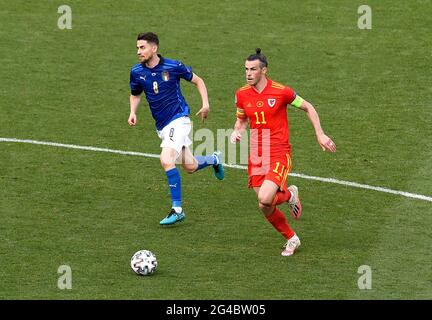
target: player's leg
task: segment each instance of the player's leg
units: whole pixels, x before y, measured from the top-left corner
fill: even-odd
[[[287,190],[278,190],[275,195],[272,204],[276,206],[286,202],[287,203],[289,207],[290,213],[295,220],[299,219],[302,213],[302,207],[299,196],[298,187],[294,185],[292,185],[287,188]]]
[[[265,177],[265,181],[271,182],[278,186],[277,190],[273,185],[274,197],[271,204],[275,205],[281,200],[288,200],[288,204],[290,205],[290,213],[297,219],[301,214],[301,205],[298,196],[298,192],[294,193],[295,190],[291,187],[286,190],[286,183],[291,167],[291,159],[288,153],[282,154],[273,156],[271,160],[270,169]],[[300,240],[298,237],[289,225],[284,214],[276,208],[274,213],[278,223],[284,227],[286,231],[284,235],[287,241],[281,254],[284,256],[289,256],[293,254],[296,249],[300,246]],[[295,204],[298,199],[300,211],[296,217],[291,210],[291,204],[294,200]],[[272,223],[273,217],[269,215],[268,220]]]
[[[167,225],[177,223],[175,222],[184,220],[185,214],[182,208],[182,186],[180,173],[176,166],[176,161],[182,151],[183,146],[188,142],[184,139],[189,132],[185,132],[185,123],[190,123],[189,118],[182,117],[174,120],[157,133],[162,140],[161,147],[162,149],[160,158],[162,167],[164,168],[167,178],[168,185],[170,190],[172,203],[172,208],[170,212],[160,223],[162,225]]]
[[[199,165],[197,160],[193,155],[189,147],[184,146],[182,150],[181,157],[181,164],[184,170],[188,173],[192,173],[196,171]]]
[[[194,156],[189,148],[190,147],[183,147],[182,156],[182,165],[185,171],[189,173],[193,173],[209,166],[213,166],[215,176],[220,180],[224,180],[224,170],[221,158],[220,152],[215,152],[209,156]]]
[[[178,221],[184,220],[185,216],[182,207],[182,197],[181,178],[180,173],[175,164],[176,160],[178,156],[178,152],[174,149],[170,147],[163,147],[161,153],[160,158],[161,164],[164,170],[167,177],[167,180],[171,195],[172,207],[170,213],[159,223],[162,225],[174,224]]]
[[[276,184],[271,181],[265,179],[260,187],[255,187],[254,190],[256,193],[260,209],[266,217],[272,213],[275,206],[273,204],[273,199],[276,193],[279,188]]]
[[[206,167],[212,166],[216,177],[221,181],[224,177],[224,171],[219,152],[215,152],[209,156],[198,156],[194,157],[189,147],[192,143],[189,137],[189,134],[191,130],[191,122],[189,117],[181,117],[171,122],[168,129],[164,128],[165,134],[170,139],[165,139],[164,143],[173,146],[181,155],[181,163],[186,172],[193,173]]]
[[[272,181],[265,179],[258,191],[255,187],[255,193],[256,191],[259,203],[259,207],[267,219],[278,232],[281,233],[284,238],[289,239],[295,235],[295,233],[290,226],[284,214],[273,204],[273,200],[277,191],[279,190],[279,186]]]
[[[281,251],[281,255],[285,256],[289,256],[293,254],[296,249],[300,246],[300,241],[298,237],[294,231],[289,224],[284,213],[282,212],[273,204],[275,195],[276,195],[280,187],[277,184],[270,180],[265,180],[260,188],[254,188],[258,198],[260,208],[269,222],[287,241],[282,252]]]
[[[296,185],[292,185],[286,188],[286,183],[288,175],[291,170],[292,166],[291,158],[288,153],[277,157],[272,161],[272,169],[268,174],[267,178],[275,182],[281,186],[279,190],[277,191],[273,200],[273,205],[278,205],[287,202],[292,216],[295,220],[301,217],[302,211],[302,207],[298,193],[298,189]]]

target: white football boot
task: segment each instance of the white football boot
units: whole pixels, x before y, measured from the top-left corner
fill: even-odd
[[[284,249],[281,254],[283,256],[289,256],[293,255],[295,251],[301,244],[299,237],[295,234],[293,234],[295,235],[286,241],[288,242],[284,245]]]

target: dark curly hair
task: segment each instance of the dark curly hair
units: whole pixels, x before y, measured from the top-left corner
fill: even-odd
[[[155,33],[151,32],[144,32],[146,33],[142,33],[138,34],[137,38],[137,42],[139,40],[144,40],[150,43],[153,43],[159,46],[159,41],[158,37]]]

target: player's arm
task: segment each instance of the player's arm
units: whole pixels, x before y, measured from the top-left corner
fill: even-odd
[[[321,126],[319,116],[316,110],[312,104],[297,95],[293,102],[290,104],[301,109],[306,112],[308,117],[311,122],[316,134],[317,140],[323,150],[324,151],[336,152],[336,146],[332,139],[327,136],[324,132]]]
[[[234,130],[231,135],[230,139],[231,143],[234,143],[239,142],[243,133],[247,128],[248,122],[249,122],[247,117],[244,113],[244,110],[240,108],[237,108],[237,119],[234,126]]]
[[[207,118],[210,109],[207,90],[206,86],[202,78],[201,78],[194,73],[193,74],[193,78],[192,76],[191,82],[196,85],[198,91],[201,97],[202,102],[202,106],[200,110],[195,114],[201,117],[202,121]]]
[[[128,121],[129,125],[134,126],[136,125],[137,119],[136,113],[141,99],[141,95],[135,95],[131,94],[130,97],[130,113]]]
[[[128,124],[131,126],[135,126],[137,122],[137,118],[136,114],[141,98],[141,94],[143,90],[141,85],[137,78],[139,75],[135,73],[133,69],[132,69],[130,73],[130,88],[131,92],[130,99],[130,114],[128,120]]]

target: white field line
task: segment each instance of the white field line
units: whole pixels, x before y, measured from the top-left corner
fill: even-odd
[[[337,184],[357,188],[372,190],[417,199],[432,202],[432,197],[423,195],[389,189],[382,187],[380,187],[363,184],[331,178],[325,178],[295,173],[290,173],[289,176],[297,177],[305,179]],[[0,142],[28,143],[29,144],[44,145],[65,148],[82,150],[111,153],[125,155],[137,156],[155,158],[159,158],[159,155],[155,154],[137,152],[117,150],[111,149],[87,146],[84,146],[69,144],[31,140],[26,140],[11,138],[0,138]],[[247,166],[228,164],[223,165],[230,168],[246,170]]]

